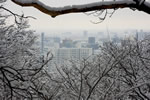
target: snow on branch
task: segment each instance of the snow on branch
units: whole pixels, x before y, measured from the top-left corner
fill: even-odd
[[[93,3],[86,4],[80,5],[75,5],[60,7],[51,7],[45,4],[38,0],[10,0],[13,2],[21,6],[27,6],[25,7],[31,6],[36,8],[42,12],[49,15],[53,17],[57,17],[55,16],[71,13],[76,13],[92,11],[97,10],[108,9],[125,8],[134,8],[140,11],[143,11],[149,14],[150,14],[150,3],[145,1],[141,3],[141,1],[139,6],[139,2],[138,5],[136,1],[140,1],[139,0],[132,0],[128,1],[130,0],[114,1],[101,1]]]

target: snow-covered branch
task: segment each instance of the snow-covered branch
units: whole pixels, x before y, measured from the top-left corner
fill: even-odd
[[[42,12],[49,15],[53,17],[55,17],[59,15],[67,14],[72,13],[76,13],[92,11],[96,10],[109,9],[126,8],[134,8],[140,11],[143,11],[149,14],[150,14],[150,3],[144,0],[130,0],[114,1],[101,1],[93,3],[86,4],[80,5],[75,5],[60,7],[51,7],[45,4],[38,0],[10,0],[13,2],[21,6],[27,6],[25,7],[31,6],[36,8]]]

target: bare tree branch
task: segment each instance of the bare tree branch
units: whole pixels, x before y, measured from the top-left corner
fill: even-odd
[[[36,8],[42,12],[49,15],[53,17],[55,17],[59,15],[67,14],[72,13],[78,13],[91,11],[107,9],[125,8],[132,8],[132,9],[134,8],[140,11],[146,12],[146,13],[150,14],[150,3],[144,0],[132,0],[128,1],[130,0],[116,1],[101,1],[93,3],[86,4],[80,5],[76,5],[60,7],[51,7],[45,4],[38,0],[10,0],[13,2],[21,6],[28,7],[30,6]]]

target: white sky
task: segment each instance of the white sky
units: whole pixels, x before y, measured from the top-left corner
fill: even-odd
[[[93,20],[91,21],[95,21],[99,20],[97,18],[92,16],[88,16],[82,13],[69,14],[58,16],[55,18],[51,18],[51,17],[47,15],[42,13],[34,8],[30,7],[21,7],[9,1],[8,1],[5,6],[6,6],[13,11],[19,14],[22,14],[22,12],[27,16],[32,16],[37,18],[37,20],[31,19],[29,23],[30,23],[32,29],[34,29],[38,31],[41,31],[46,32],[44,31],[59,30],[101,30],[106,29],[106,25],[110,30],[117,29],[139,29],[150,30],[150,15],[147,14],[143,12],[137,11],[133,11],[129,9],[121,9],[117,10],[111,18],[108,17],[105,21],[99,24],[94,24],[89,21]],[[99,1],[101,0],[41,0],[48,5],[55,6],[55,7],[58,6],[71,5],[87,3],[92,2]]]

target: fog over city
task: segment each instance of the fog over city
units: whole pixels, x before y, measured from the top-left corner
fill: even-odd
[[[150,0],[0,0],[0,100],[150,100]]]

